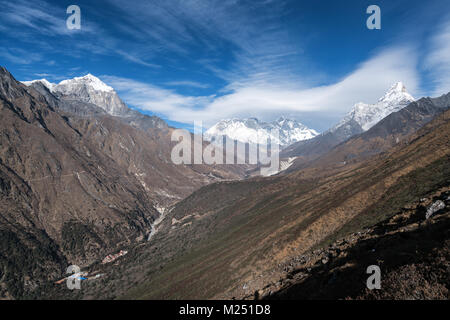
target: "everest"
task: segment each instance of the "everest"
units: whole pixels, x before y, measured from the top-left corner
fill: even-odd
[[[259,144],[266,143],[267,138],[271,138],[271,141],[275,141],[281,147],[287,146],[295,142],[313,138],[318,135],[318,132],[294,120],[283,118],[285,117],[281,117],[277,120],[272,122],[264,122],[255,118],[241,119],[231,119],[221,120],[204,133],[205,140],[210,140],[214,137],[226,136],[232,139],[245,143]],[[271,130],[275,130],[278,130],[279,134],[278,139],[271,136]]]

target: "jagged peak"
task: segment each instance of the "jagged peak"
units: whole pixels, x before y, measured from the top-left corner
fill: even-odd
[[[406,92],[406,88],[403,82],[399,81],[399,82],[394,83],[387,92],[393,92],[391,91],[402,92]]]
[[[0,66],[0,74],[9,74],[10,75],[9,71],[4,67],[2,66]]]
[[[61,81],[58,85],[65,85],[63,86],[70,85],[80,83],[86,84],[93,88],[95,90],[100,91],[111,92],[115,90],[111,87],[107,85],[97,77],[89,73],[84,76],[80,77],[76,77],[72,79],[69,79]]]
[[[404,99],[414,101],[414,99],[408,92],[405,85],[404,86],[403,82],[399,81],[399,82],[394,83],[390,88],[385,94],[384,96],[379,99],[379,102],[386,101]]]
[[[286,120],[288,120],[290,119],[286,119],[284,116],[280,116],[277,120],[277,122],[282,122]]]
[[[47,79],[40,79],[28,81],[22,81],[22,83],[28,86],[32,85],[34,83],[41,83],[45,86],[51,91],[56,91],[61,87],[68,87],[75,86],[78,84],[82,84],[87,85],[93,89],[97,91],[109,92],[113,92],[115,90],[106,84],[97,77],[89,73],[81,77],[77,77],[70,79],[63,80],[57,84],[49,82]]]
[[[222,119],[205,132],[205,138],[209,139],[213,137],[223,136],[227,136],[231,138],[242,142],[259,143],[271,135],[271,129],[279,129],[279,137],[277,143],[283,146],[286,146],[297,141],[309,139],[314,137],[319,134],[314,130],[309,128],[297,121],[283,117],[271,122],[261,121],[254,117],[241,119],[236,118],[230,119]]]
[[[9,100],[23,95],[24,91],[19,84],[19,83],[9,71],[4,67],[0,66],[0,96]]]
[[[40,79],[28,81],[23,81],[21,82],[27,86],[30,86],[35,83],[40,83],[45,86],[45,87],[51,91],[53,91],[53,90],[56,85],[56,84],[49,82],[47,79],[43,78],[44,79]]]
[[[360,102],[355,104],[349,113],[335,126],[330,130],[332,132],[343,126],[347,125],[352,120],[358,123],[364,131],[368,130],[382,119],[394,112],[398,111],[415,100],[407,91],[404,83],[400,81],[395,83],[394,83],[378,101],[377,103],[371,104]]]

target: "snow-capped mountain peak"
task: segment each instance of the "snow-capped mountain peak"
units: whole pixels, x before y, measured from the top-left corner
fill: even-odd
[[[55,95],[68,99],[81,101],[95,105],[101,108],[109,114],[117,116],[123,115],[128,113],[129,109],[119,97],[112,87],[108,86],[98,78],[89,73],[85,76],[64,80],[57,84],[51,83],[45,79],[29,81],[23,81],[25,85],[30,86],[37,82],[39,82],[48,88]]]
[[[386,93],[384,96],[379,99],[379,102],[388,102],[386,101],[393,102],[397,101],[401,102],[406,99],[407,100],[414,101],[414,99],[407,91],[405,86],[402,82],[398,82],[391,86],[391,87]]]
[[[70,87],[74,87],[82,85],[88,86],[89,87],[96,91],[109,92],[111,92],[115,90],[111,87],[107,85],[98,78],[89,73],[89,74],[86,75],[82,77],[74,77],[76,78],[61,81],[58,85],[59,87],[66,86],[70,88]]]
[[[377,103],[373,104],[368,104],[361,102],[354,105],[352,109],[344,118],[341,122],[331,129],[332,132],[344,126],[349,126],[352,121],[354,121],[359,124],[364,131],[366,131],[390,114],[398,111],[407,106],[407,105],[416,100],[407,92],[406,88],[402,82],[397,82],[379,99]]]
[[[72,79],[63,80],[57,84],[52,83],[45,79],[41,79],[28,81],[21,82],[28,86],[32,85],[34,83],[42,83],[46,87],[52,92],[59,91],[70,91],[77,87],[82,86],[86,86],[92,90],[106,92],[111,92],[115,90],[103,82],[98,78],[89,73],[82,77],[76,77]]]
[[[25,81],[21,82],[27,86],[30,86],[35,83],[41,83],[43,85],[52,92],[53,91],[56,84],[52,83],[45,79],[37,79],[39,80]]]
[[[280,145],[281,147],[286,146],[298,141],[310,139],[319,134],[316,131],[305,126],[297,121],[281,117],[277,120],[272,122],[266,122],[260,121],[256,118],[238,119],[229,119],[221,120],[204,133],[205,139],[210,140],[214,137],[226,136],[234,140],[246,143],[258,144],[259,143],[266,143],[268,138]],[[272,129],[278,130],[279,135],[278,139],[271,134]]]

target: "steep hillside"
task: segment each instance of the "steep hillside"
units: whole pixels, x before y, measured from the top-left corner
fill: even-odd
[[[102,259],[108,254],[126,246],[146,240],[151,232],[153,223],[164,210],[200,187],[213,182],[244,177],[244,169],[240,167],[215,167],[204,165],[185,166],[172,164],[170,157],[171,147],[171,128],[164,126],[131,126],[121,119],[101,112],[91,113],[97,107],[92,105],[81,115],[60,107],[66,104],[49,92],[45,95],[16,81],[6,69],[0,68],[0,196],[0,225],[2,241],[0,253],[0,297],[25,297],[30,294],[38,294],[42,283],[62,276],[68,265],[75,264],[84,267]],[[82,110],[87,104],[77,103],[77,110]]]
[[[38,287],[39,283],[53,277],[67,267],[67,262],[86,265],[118,247],[143,238],[150,230],[152,221],[159,215],[151,199],[139,181],[107,155],[102,153],[71,124],[67,117],[59,114],[36,92],[31,94],[4,69],[0,69],[0,108],[2,116],[0,120],[0,170],[2,190],[0,202],[2,207],[0,225],[2,231],[1,278],[8,293],[19,298]]]
[[[200,189],[174,207],[165,217],[156,236],[149,243],[137,248],[116,267],[103,269],[110,277],[99,285],[89,285],[81,296],[118,298],[220,298],[243,297],[279,280],[278,265],[311,250],[327,247],[331,243],[352,233],[362,231],[394,215],[403,208],[436,191],[449,186],[450,174],[448,163],[450,159],[450,110],[426,125],[410,138],[407,144],[398,145],[389,152],[358,163],[305,169],[285,176],[251,179],[240,182],[219,183]]]
[[[361,232],[353,233],[332,243],[326,248],[313,251],[294,257],[289,261],[280,265],[277,271],[281,280],[266,285],[254,294],[241,298],[292,299],[379,299],[426,300],[433,299],[446,300],[450,298],[449,290],[450,246],[450,190],[448,186],[414,202],[391,217]],[[381,273],[381,289],[370,290],[365,286],[369,275],[366,271],[370,265],[379,265]],[[436,203],[441,205],[428,219],[426,214]]]

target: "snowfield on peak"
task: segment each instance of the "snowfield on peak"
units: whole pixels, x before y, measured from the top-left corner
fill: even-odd
[[[277,121],[269,122],[260,121],[256,118],[240,119],[229,119],[221,120],[204,133],[205,140],[211,140],[218,137],[225,136],[244,143],[261,144],[267,143],[267,139],[269,138],[282,147],[287,146],[295,142],[310,139],[318,135],[318,132],[294,120],[288,119],[281,117]],[[278,130],[279,134],[278,138],[274,137],[271,133],[272,130]]]
[[[22,83],[28,86],[32,85],[34,83],[40,82],[52,92],[71,91],[75,88],[81,86],[85,86],[91,88],[92,90],[106,92],[111,92],[115,90],[103,82],[98,78],[89,73],[82,77],[77,77],[70,79],[63,80],[57,84],[49,82],[47,79],[41,79],[29,81],[23,81]]]
[[[407,92],[406,88],[402,82],[397,82],[388,90],[384,96],[379,99],[377,103],[373,104],[359,103],[355,104],[351,111],[334,127],[330,131],[334,131],[349,124],[352,120],[358,123],[364,131],[367,131],[381,120],[391,114],[400,110],[405,107],[410,103],[416,100]]]
[[[67,89],[65,90],[70,90],[74,87],[77,86],[84,85],[88,86],[94,90],[98,91],[107,92],[111,92],[115,90],[111,87],[107,85],[98,78],[94,76],[91,74],[87,74],[86,76],[80,77],[74,77],[76,78],[61,81],[57,86],[58,91],[59,90],[64,90],[65,87]]]
[[[51,83],[45,79],[37,79],[39,80],[25,81],[21,82],[27,86],[30,86],[35,83],[41,83],[46,87],[48,88],[50,92],[53,92],[56,85],[57,84]]]

